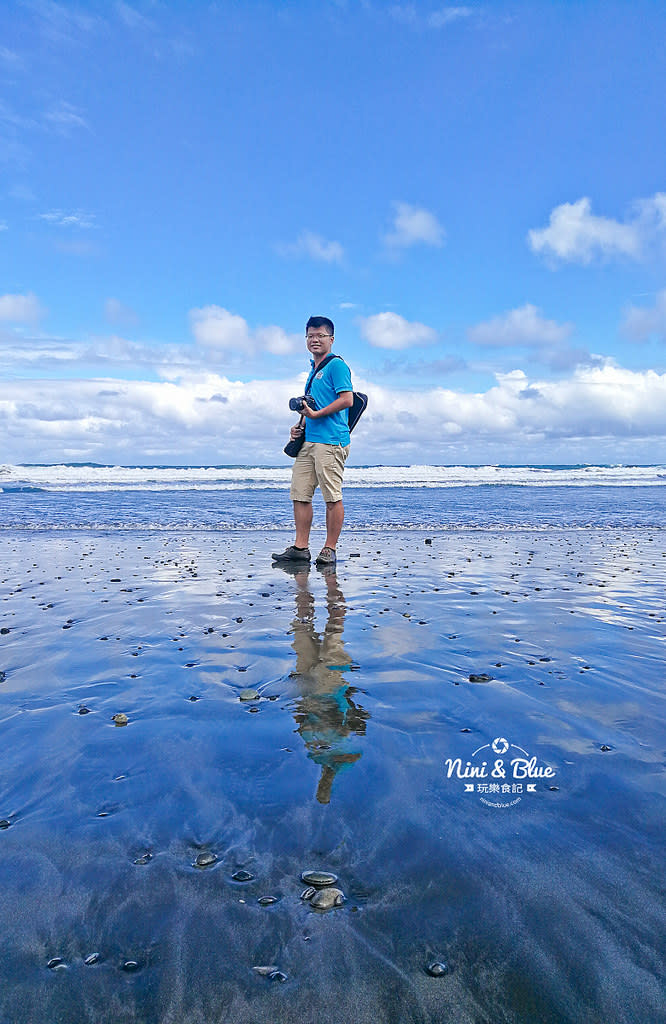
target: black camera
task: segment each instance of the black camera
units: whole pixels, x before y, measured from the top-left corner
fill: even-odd
[[[310,409],[316,409],[316,403],[310,394],[298,397],[289,399],[289,409],[295,412],[302,412],[304,404],[307,404]]]

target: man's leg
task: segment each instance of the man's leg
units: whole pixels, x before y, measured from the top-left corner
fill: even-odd
[[[293,511],[295,526],[295,541],[282,552],[274,552],[272,557],[277,563],[304,564],[310,562],[309,538],[313,517],[312,499],[316,485],[314,459],[311,453],[313,445],[305,442],[294,463],[292,474],[292,481],[290,493],[293,503]]]
[[[293,500],[295,528],[296,528],[295,546],[299,548],[307,548],[309,544],[309,539],[313,516],[313,509],[312,502]]]
[[[327,535],[324,547],[316,559],[317,565],[334,565],[336,560],[336,547],[344,523],[344,508],[342,498],[342,486],[344,467],[349,451],[349,446],[322,445],[317,446],[316,467],[318,482],[326,504],[326,519]]]
[[[327,535],[325,545],[335,551],[336,547],[342,528],[344,520],[344,508],[342,500],[332,502],[326,502],[326,519]]]

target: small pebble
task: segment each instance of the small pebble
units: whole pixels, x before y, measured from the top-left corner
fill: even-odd
[[[115,725],[119,727],[127,726],[129,720],[127,715],[123,713],[117,713],[112,716],[112,721],[114,721]]]
[[[62,958],[54,957],[47,963],[47,967],[52,970],[60,968],[66,966]]]
[[[287,981],[287,975],[280,971],[276,970],[269,975],[269,980],[274,981],[282,983]]]
[[[265,977],[269,977],[274,973],[278,972],[279,968],[275,965],[268,966],[253,966],[253,971],[261,976]]]
[[[613,748],[606,744],[602,744],[604,745],[601,745],[600,749],[602,752],[606,752],[612,750],[612,749]]]
[[[0,829],[3,830],[7,829],[10,827],[11,823],[10,821],[6,819],[2,819],[1,821],[0,819]]]
[[[470,683],[484,683],[492,681],[494,679],[491,675],[484,673],[478,674],[470,674],[468,678]]]
[[[149,851],[134,860],[133,863],[140,866],[145,865],[152,859],[152,855]]]
[[[240,869],[232,875],[232,880],[239,882],[248,882],[254,880],[254,875],[244,869]]]
[[[330,872],[313,870],[307,870],[301,873],[301,881],[307,885],[313,886],[317,888],[334,885],[338,880],[338,876]]]
[[[83,705],[79,707],[78,712],[79,715],[86,715],[92,712],[91,711],[88,707],[87,707]]]
[[[132,960],[126,960],[122,965],[121,969],[126,972],[130,973],[135,972],[139,970],[139,962]]]
[[[239,696],[240,701],[253,701],[259,699],[260,695],[257,690],[249,688],[240,691]]]
[[[206,851],[199,854],[196,858],[193,866],[200,868],[205,868],[213,865],[217,860],[216,854],[211,851]]]
[[[310,905],[319,910],[329,910],[335,907],[342,906],[345,899],[343,892],[335,887],[327,887],[316,892],[310,901]]]
[[[84,960],[84,964],[89,966],[97,964],[101,958],[99,953],[95,952],[88,955]]]
[[[447,973],[448,973],[448,968],[446,964],[438,961],[436,961],[429,964],[426,969],[427,973],[433,977],[441,977]]]
[[[314,887],[310,886],[301,892],[300,900],[310,900],[314,896],[317,891]]]
[[[274,896],[261,896],[257,901],[260,906],[269,906],[274,904],[278,902],[278,898]]]

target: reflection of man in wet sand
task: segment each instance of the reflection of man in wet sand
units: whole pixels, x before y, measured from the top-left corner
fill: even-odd
[[[338,771],[350,766],[362,756],[356,737],[364,735],[369,714],[353,702],[354,688],[347,683],[344,674],[353,661],[345,649],[343,639],[345,604],[334,570],[324,571],[328,617],[323,636],[315,631],[315,602],[308,585],[308,569],[293,574],[297,584],[296,601],[296,616],[293,623],[293,646],[297,656],[296,670],[291,677],[297,679],[301,695],[297,700],[294,717],[310,758],[321,766],[321,775],[317,789],[317,800],[323,804],[329,803],[334,779]]]

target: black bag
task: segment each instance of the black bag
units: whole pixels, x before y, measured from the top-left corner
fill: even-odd
[[[305,434],[304,431],[301,435],[289,441],[283,450],[285,454],[292,458],[296,458],[305,440]]]
[[[353,430],[367,406],[368,398],[363,392],[353,392],[353,403],[348,412],[349,432]],[[305,430],[301,435],[294,439],[290,439],[282,451],[291,458],[296,458],[305,440]],[[329,362],[335,358],[342,358],[335,355],[330,355],[312,371],[305,388],[304,395],[308,394],[315,375]],[[301,425],[304,425],[305,417],[301,415]]]
[[[353,403],[349,410],[348,416],[350,433],[351,433],[367,406],[368,398],[366,394],[359,392],[353,392]]]

